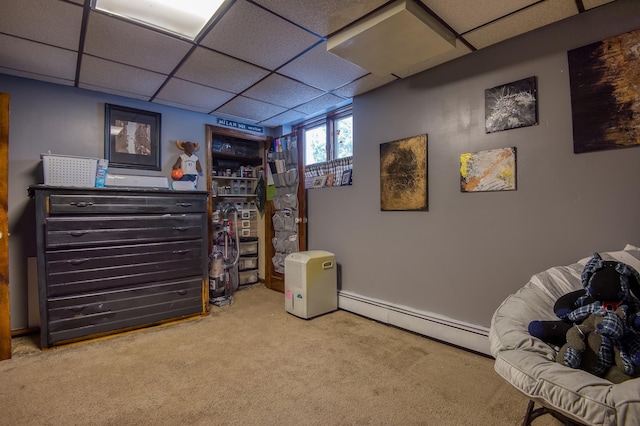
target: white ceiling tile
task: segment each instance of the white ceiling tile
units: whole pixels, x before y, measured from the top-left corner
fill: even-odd
[[[269,71],[263,69],[244,62],[199,46],[188,58],[182,65],[175,74],[175,76],[190,81],[223,90],[235,93],[239,93],[257,82],[269,74]]]
[[[321,40],[318,37],[257,6],[251,4],[244,0],[237,0],[232,7],[212,29],[199,44],[271,70],[274,70],[313,45]]]
[[[91,55],[166,74],[170,74],[191,48],[192,44],[146,28],[92,10],[89,17],[85,45],[85,52]]]
[[[31,74],[30,78],[41,79],[50,79],[48,78],[60,79],[73,82],[75,79],[77,56],[76,52],[64,49],[0,34],[0,61],[1,67],[15,71],[8,74],[26,76]]]
[[[142,97],[148,99],[158,90],[166,78],[165,75],[97,58],[88,55],[84,55],[80,75],[80,87],[97,87],[104,91],[108,88],[120,94],[126,93],[129,96],[138,98]]]
[[[218,112],[244,118],[255,121],[262,121],[282,113],[286,110],[285,108],[259,101],[247,98],[239,95],[215,111]]]
[[[304,104],[297,106],[294,110],[304,113],[308,115],[323,111],[339,104],[346,101],[346,99],[332,94],[326,94],[322,96]]]
[[[574,15],[578,13],[577,7],[574,0],[548,0],[534,6],[485,26],[464,35],[464,38],[477,48],[482,48],[519,35],[540,27]]]
[[[234,97],[235,95],[231,93],[190,82],[176,78],[172,78],[160,91],[154,101],[172,101],[186,106],[195,107],[204,112],[209,113]]]
[[[288,108],[304,103],[323,94],[324,92],[293,80],[289,78],[276,74],[272,74],[247,90],[242,94],[244,96],[270,103]]]
[[[480,26],[538,2],[540,0],[430,0],[421,0],[428,8],[455,30],[458,34],[462,34]]]
[[[256,3],[262,5],[288,20],[292,21],[313,32],[324,37],[340,29],[385,4],[388,0],[347,1],[341,0],[306,0],[302,1],[282,0],[256,0]]]
[[[326,42],[324,42],[304,54],[278,70],[279,73],[303,82],[314,87],[326,90],[331,90],[351,82],[369,72],[327,51]]]
[[[586,11],[587,10],[600,6],[614,1],[616,0],[582,0],[583,5]]]
[[[155,98],[157,99],[152,100],[153,103],[158,104],[169,106],[185,110],[197,112],[207,114],[211,112],[211,109],[206,108],[202,108],[191,105],[183,104],[179,102],[159,99]]]
[[[457,58],[472,52],[472,50],[465,44],[457,40],[455,49],[435,57],[409,67],[403,70],[393,73],[401,78],[405,78]]]
[[[305,114],[298,112],[294,110],[288,110],[288,111],[266,120],[258,123],[265,126],[278,126],[284,124],[291,123],[305,118]]]
[[[83,8],[76,5],[60,1],[42,0],[23,0],[19,1],[3,1],[0,14],[0,33],[9,34],[30,40],[44,43],[55,46],[77,51],[79,45]]]
[[[393,81],[397,80],[397,78],[391,75],[385,76],[380,76],[373,74],[369,74],[351,83],[333,91],[333,93],[345,98],[351,98],[387,84]]]

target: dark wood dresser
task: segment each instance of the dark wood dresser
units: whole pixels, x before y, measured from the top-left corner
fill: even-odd
[[[207,215],[208,193],[200,191],[170,191],[146,189],[76,188],[35,185],[29,188],[30,196],[35,198],[36,208],[38,281],[42,348],[65,344],[184,318],[208,314],[208,268]]]

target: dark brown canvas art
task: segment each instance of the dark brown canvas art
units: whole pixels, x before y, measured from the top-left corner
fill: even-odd
[[[632,32],[613,37],[569,51],[568,56],[573,124],[574,153],[624,148],[640,145],[640,60],[640,29]]]
[[[423,211],[428,210],[427,155],[427,134],[380,144],[380,195],[382,211],[403,211],[414,210]]]

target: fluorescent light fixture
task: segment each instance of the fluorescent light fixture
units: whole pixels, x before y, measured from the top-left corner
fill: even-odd
[[[153,27],[193,40],[199,33],[225,0],[93,0],[93,8]]]
[[[330,37],[327,42],[327,50],[377,75],[388,75],[442,54],[455,48],[455,36],[438,21],[412,0],[398,0],[354,25]]]

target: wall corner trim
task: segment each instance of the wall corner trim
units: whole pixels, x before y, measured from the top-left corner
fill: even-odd
[[[338,291],[338,308],[378,321],[388,324],[429,337],[487,355],[491,355],[488,336],[490,332],[488,328],[458,321],[437,314],[414,310],[410,308],[393,304],[343,291]]]

